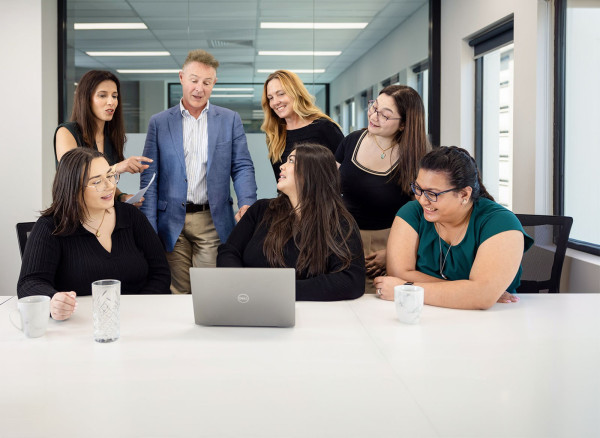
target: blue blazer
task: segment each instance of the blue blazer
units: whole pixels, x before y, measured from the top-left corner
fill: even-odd
[[[185,207],[187,200],[187,179],[183,143],[182,115],[179,104],[155,115],[150,120],[143,155],[154,160],[141,175],[140,186],[145,188],[155,172],[156,179],[147,191],[141,209],[157,232],[167,252],[171,252],[183,228],[186,214]],[[253,163],[249,153],[245,134],[239,114],[231,110],[210,104],[207,115],[208,131],[208,152],[207,177],[208,197],[212,218],[221,241],[226,241],[235,224],[230,191],[230,180],[232,178],[239,206],[253,204],[256,200],[256,185]]]

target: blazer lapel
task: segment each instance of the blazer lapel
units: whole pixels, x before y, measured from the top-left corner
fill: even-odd
[[[220,115],[217,106],[210,105],[209,110],[207,116],[207,126],[208,136],[207,140],[208,144],[207,171],[207,173],[210,171],[211,165],[216,147],[216,141],[218,136],[218,132],[220,128]]]
[[[180,161],[180,163],[185,172],[186,167],[185,164],[185,160],[183,144],[183,133],[182,118],[179,105],[172,108],[174,109],[170,113],[168,121],[169,125],[169,129],[171,136],[171,140],[174,148]]]

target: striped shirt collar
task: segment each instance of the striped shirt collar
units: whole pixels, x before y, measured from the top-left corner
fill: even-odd
[[[190,112],[184,107],[183,103],[183,99],[181,99],[180,102],[180,111],[183,117],[184,116],[191,116]],[[210,105],[210,101],[207,101],[207,103],[205,107],[202,111],[200,115],[201,116],[206,112],[210,111],[209,110]]]

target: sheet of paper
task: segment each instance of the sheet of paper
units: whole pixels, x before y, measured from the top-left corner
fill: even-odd
[[[131,204],[133,204],[140,201],[143,196],[147,190],[153,182],[155,178],[156,174],[154,173],[152,178],[148,185],[144,188],[140,190],[136,193],[130,198],[126,201],[124,202]]]

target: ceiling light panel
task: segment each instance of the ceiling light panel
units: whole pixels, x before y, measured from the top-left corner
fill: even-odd
[[[260,25],[261,29],[315,29],[324,30],[347,29],[364,29],[368,24],[367,22],[353,23],[329,23],[307,22],[261,22]]]
[[[74,23],[74,29],[77,30],[144,30],[148,27],[143,23]]]
[[[117,69],[117,72],[121,74],[178,74],[180,70],[178,69]]]
[[[212,92],[216,91],[221,92],[231,92],[233,91],[238,92],[243,92],[254,91],[254,88],[250,87],[240,87],[228,88],[214,87]]]
[[[125,51],[89,51],[85,53],[89,56],[100,57],[127,57],[131,56],[140,57],[146,56],[150,57],[165,56],[170,56],[170,52],[166,51],[133,51],[129,52]]]
[[[338,56],[343,52],[339,51],[260,51],[257,53],[261,56]]]
[[[254,97],[254,94],[211,94],[211,99],[214,98],[250,98]]]
[[[323,73],[327,70],[323,69],[285,69],[298,74],[308,74],[319,73]],[[257,69],[257,73],[272,73],[278,69]]]

